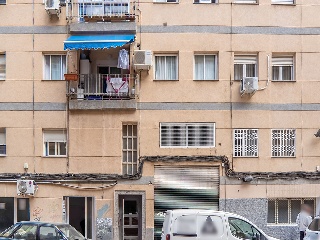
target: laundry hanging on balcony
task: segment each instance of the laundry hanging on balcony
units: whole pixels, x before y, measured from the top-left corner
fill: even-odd
[[[116,67],[123,69],[129,69],[129,55],[127,50],[126,49],[122,49],[119,51],[118,62],[118,66]]]
[[[107,85],[106,89],[106,93],[113,94],[121,95],[125,95],[128,94],[129,86],[129,78],[125,77],[109,77],[109,76],[105,78]]]
[[[74,50],[83,49],[81,50],[90,49],[106,49],[120,47],[125,45],[126,44],[134,42],[135,38],[135,35],[73,35],[68,38],[68,39],[64,41],[64,50]]]

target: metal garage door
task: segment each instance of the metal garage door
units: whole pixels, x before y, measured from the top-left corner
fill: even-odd
[[[155,166],[154,191],[155,227],[155,239],[160,239],[163,217],[162,213],[168,210],[182,208],[197,208],[218,210],[219,198],[219,167],[181,166],[177,167],[167,166]]]

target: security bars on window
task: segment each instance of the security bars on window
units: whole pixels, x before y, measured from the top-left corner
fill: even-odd
[[[295,155],[295,130],[293,129],[283,129],[279,130],[272,130],[272,150],[271,148],[272,153],[272,157],[294,157]]]
[[[233,153],[234,157],[257,157],[258,155],[258,130],[256,129],[235,129],[234,132],[234,151]]]
[[[122,156],[122,162],[123,174],[133,175],[133,174],[137,173],[138,165],[138,142],[137,129],[137,125],[135,124],[125,124],[122,129],[123,133],[123,137]]]
[[[175,147],[179,148],[198,147],[215,147],[215,123],[160,123],[160,147]]]
[[[294,224],[296,223],[296,219],[299,213],[301,208],[301,204],[308,204],[313,210],[313,214],[315,211],[315,199],[311,198],[309,199],[269,199],[268,202],[268,218],[267,222],[270,224]]]

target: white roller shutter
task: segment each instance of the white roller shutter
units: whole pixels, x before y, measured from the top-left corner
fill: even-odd
[[[218,210],[219,204],[219,167],[187,166],[179,166],[175,167],[169,166],[155,166],[154,187],[155,233],[155,239],[159,239],[159,234],[161,234],[163,219],[159,213],[165,212],[166,210],[184,208],[196,208]]]
[[[66,130],[45,130],[44,133],[44,142],[66,142],[67,140],[66,134]]]
[[[234,58],[234,64],[256,64],[257,62],[257,55],[235,55]]]
[[[279,57],[273,57],[272,60],[272,66],[293,66],[293,56],[283,56]]]

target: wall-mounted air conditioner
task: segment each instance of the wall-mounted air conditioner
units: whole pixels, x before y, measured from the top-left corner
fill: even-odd
[[[135,51],[134,52],[134,65],[136,69],[143,70],[149,70],[152,65],[152,52],[149,50],[137,50]]]
[[[60,8],[60,0],[45,0],[45,9],[49,15],[58,15],[58,17],[61,11]]]
[[[35,182],[36,181],[30,180],[17,180],[17,195],[29,195],[33,196],[37,190],[37,186]]]
[[[244,94],[248,94],[253,95],[258,89],[258,78],[256,77],[246,77],[241,80],[240,91],[242,97]]]

